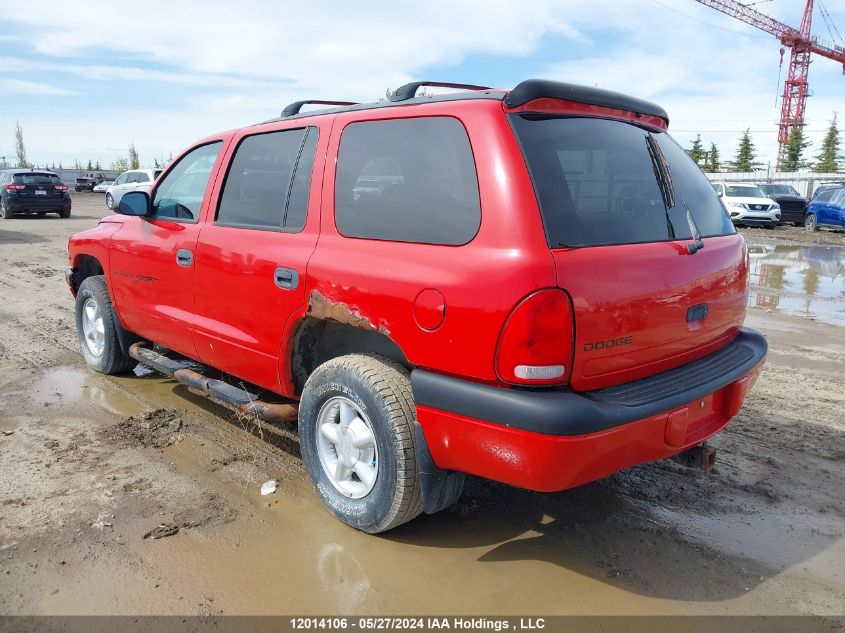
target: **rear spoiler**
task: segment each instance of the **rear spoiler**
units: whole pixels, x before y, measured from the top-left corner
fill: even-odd
[[[656,104],[620,93],[586,86],[546,80],[532,79],[520,83],[506,95],[504,102],[507,107],[513,109],[539,98],[558,99],[631,112],[642,115],[657,117],[665,121],[668,127],[669,120],[668,115],[662,107]]]

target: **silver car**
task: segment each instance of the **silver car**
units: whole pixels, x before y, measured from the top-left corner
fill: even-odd
[[[163,170],[159,169],[139,169],[127,171],[119,175],[112,185],[106,190],[106,206],[113,211],[119,203],[123,195],[131,191],[142,191],[149,192],[152,185]]]

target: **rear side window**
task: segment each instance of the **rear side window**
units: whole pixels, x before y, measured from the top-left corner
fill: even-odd
[[[34,185],[52,185],[61,183],[60,179],[56,174],[34,173],[20,173],[14,175],[13,180],[15,184]]]
[[[218,209],[217,224],[252,228],[285,228],[296,230],[303,228],[307,208],[308,192],[318,133],[315,127],[301,129],[287,130],[244,137],[238,146],[226,177]]]
[[[346,127],[341,138],[335,189],[335,221],[340,233],[348,237],[447,245],[460,245],[469,242],[477,233],[481,220],[481,213],[476,169],[467,133],[460,122],[450,117],[426,117],[353,123]]]
[[[510,117],[530,171],[550,246],[555,247],[573,247],[666,241],[674,239],[690,239],[692,233],[687,218],[687,208],[703,237],[735,233],[733,226],[712,185],[681,148],[666,133],[655,133],[628,123],[598,118],[568,117],[523,114]]]
[[[136,174],[136,182],[141,183],[148,182],[150,181],[149,177],[146,173],[140,172]]]

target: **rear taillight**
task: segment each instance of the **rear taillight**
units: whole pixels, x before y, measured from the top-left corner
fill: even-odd
[[[570,376],[573,347],[573,317],[571,301],[564,291],[554,289],[545,289],[537,292],[522,300],[514,309],[505,324],[499,341],[496,358],[496,371],[499,378],[505,382],[528,385],[548,385],[565,383]]]
[[[25,189],[25,185],[21,184],[9,183],[3,186],[8,191],[16,191],[23,190]]]
[[[66,184],[61,183],[63,184],[58,184],[54,185],[56,191],[68,191],[70,187]]]

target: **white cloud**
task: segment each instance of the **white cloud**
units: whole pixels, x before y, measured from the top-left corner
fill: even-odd
[[[39,95],[66,95],[73,93],[66,89],[41,82],[8,78],[0,78],[0,93],[4,92],[8,94]]]
[[[149,103],[117,108],[104,99],[82,107],[68,120],[42,111],[11,112],[0,101],[0,146],[7,142],[2,131],[22,118],[32,158],[87,153],[105,160],[133,137],[143,156],[175,151],[202,135],[272,117],[289,101],[311,97],[369,100],[413,78],[436,78],[430,69],[447,68],[477,54],[526,59],[525,70],[511,80],[539,76],[614,89],[657,101],[668,109],[677,138],[686,145],[698,130],[706,142],[718,142],[724,158],[731,157],[740,130],[750,126],[761,153],[775,158],[778,40],[688,0],[607,0],[599,3],[576,0],[430,0],[414,2],[379,0],[359,4],[340,0],[308,4],[272,3],[261,0],[180,1],[148,0],[143,9],[122,17],[121,9],[108,0],[88,0],[85,12],[68,15],[63,0],[42,0],[34,5],[20,4],[6,17],[21,35],[13,47],[0,45],[0,87],[22,82],[29,73],[62,73],[77,83],[68,84],[83,94],[87,84],[125,90],[130,82],[149,82]],[[825,59],[813,64],[810,79],[815,95],[808,104],[809,130],[824,128],[834,108],[845,111],[845,83],[836,64]],[[796,7],[772,3],[759,7],[790,24],[801,19]],[[47,91],[30,95],[61,94],[67,84],[41,87]],[[544,59],[532,67],[529,61],[543,42]],[[559,42],[559,55],[548,51],[548,40]],[[465,76],[461,80],[483,84],[485,76]],[[169,94],[167,106],[156,103],[155,94]],[[845,24],[841,10],[833,19]]]

